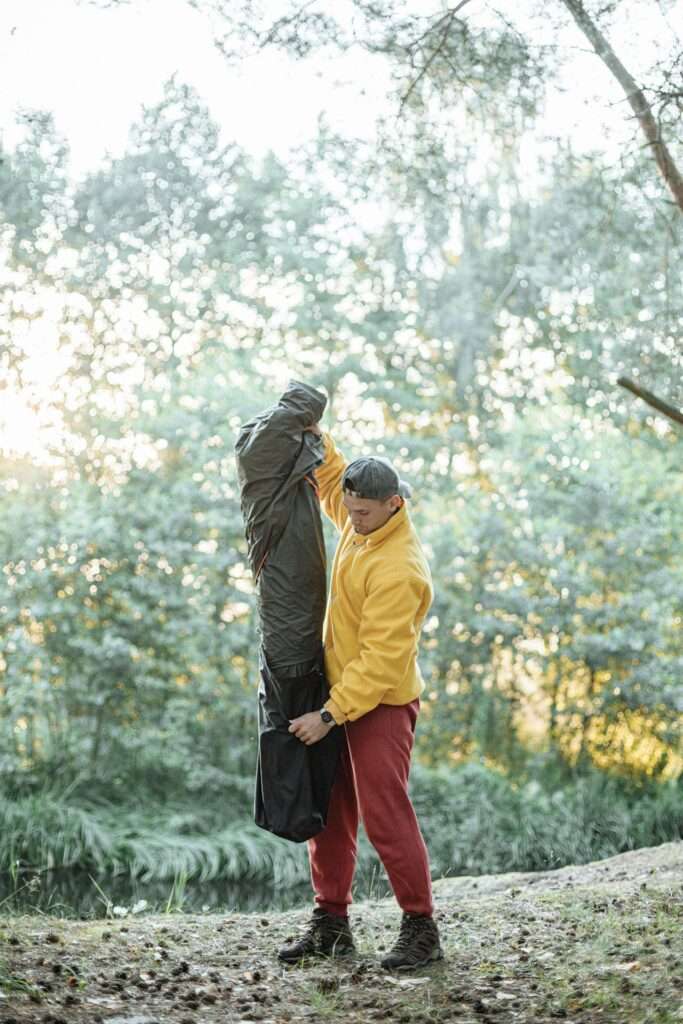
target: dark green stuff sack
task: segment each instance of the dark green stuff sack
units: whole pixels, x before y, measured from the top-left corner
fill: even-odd
[[[321,516],[313,470],[323,462],[323,440],[304,428],[320,421],[326,402],[326,397],[304,383],[291,381],[278,403],[242,426],[235,446],[250,566],[256,581],[260,637],[259,750],[256,778],[255,821],[261,827],[296,842],[312,837],[324,827],[342,734],[340,729],[333,729],[321,742],[308,747],[287,731],[291,718],[320,708],[329,695],[323,667],[322,634],[326,597],[326,563]]]

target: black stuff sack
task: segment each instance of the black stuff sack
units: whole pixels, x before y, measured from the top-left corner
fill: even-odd
[[[260,641],[259,660],[260,677],[258,703],[259,736],[254,815],[257,825],[284,838],[301,842],[323,830],[342,737],[341,729],[335,728],[321,741],[308,747],[287,731],[291,719],[321,708],[329,693],[323,666],[322,633],[326,596],[326,562],[321,518],[314,469],[323,462],[323,440],[305,428],[319,421],[326,403],[325,397],[304,383],[292,381],[276,404],[241,427],[235,448],[250,566],[256,583]]]
[[[263,661],[260,666],[261,678],[258,695],[259,725],[259,750],[256,778],[254,818],[257,825],[293,842],[307,840],[321,831],[325,826],[330,793],[334,782],[340,742],[343,733],[335,727],[318,743],[307,746],[287,731],[290,719],[321,708],[328,696],[328,688],[322,666],[316,667],[303,676],[288,677],[271,673]]]

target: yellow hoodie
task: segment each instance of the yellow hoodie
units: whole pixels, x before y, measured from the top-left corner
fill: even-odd
[[[325,664],[331,695],[326,705],[338,724],[361,717],[379,704],[401,705],[411,702],[423,691],[424,683],[417,662],[420,629],[433,598],[431,576],[427,562],[405,504],[381,527],[364,537],[355,533],[343,503],[341,481],[347,463],[328,434],[324,433],[325,461],[315,472],[323,510],[341,532],[333,564],[330,592],[324,630]]]

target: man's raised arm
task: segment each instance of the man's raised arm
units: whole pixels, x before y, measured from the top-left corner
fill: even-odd
[[[318,486],[322,510],[339,530],[343,529],[348,517],[347,509],[343,504],[342,478],[347,462],[343,455],[336,447],[329,433],[321,431],[318,427],[318,431],[321,435],[324,443],[324,463],[315,470],[315,476]]]

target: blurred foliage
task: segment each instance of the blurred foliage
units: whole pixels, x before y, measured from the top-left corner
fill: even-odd
[[[48,116],[27,117],[23,142],[0,161],[1,380],[36,437],[22,437],[7,416],[0,465],[0,766],[5,796],[1,864],[25,860],[207,876],[289,871],[290,853],[247,825],[255,751],[256,633],[232,450],[237,425],[272,401],[290,374],[326,388],[330,399],[327,421],[349,456],[372,449],[390,453],[415,488],[414,516],[434,567],[436,599],[424,632],[422,662],[427,680],[418,756],[446,779],[449,766],[480,760],[509,823],[488,866],[543,866],[662,838],[659,796],[650,788],[651,815],[628,788],[646,783],[674,795],[681,770],[681,602],[683,503],[675,429],[614,386],[625,371],[681,404],[681,228],[642,196],[636,175],[626,181],[595,156],[576,157],[563,146],[545,154],[530,184],[514,139],[493,149],[484,167],[472,168],[472,140],[406,133],[405,144],[378,153],[335,136],[326,127],[286,163],[271,155],[258,163],[222,140],[193,90],[171,80],[158,106],[144,110],[126,152],[79,182],[69,180],[67,150]],[[447,834],[430,825],[439,870],[475,870],[463,853],[446,853],[453,817],[441,809],[441,784],[421,775],[423,814],[448,822]],[[590,844],[581,834],[582,778],[598,792],[596,818],[622,791],[625,809],[607,844]],[[520,797],[539,785],[535,823],[513,836]],[[568,837],[558,848],[540,828],[556,809]],[[679,796],[662,795],[674,810],[667,838],[679,833]],[[481,792],[472,784],[463,815],[476,815]]]

